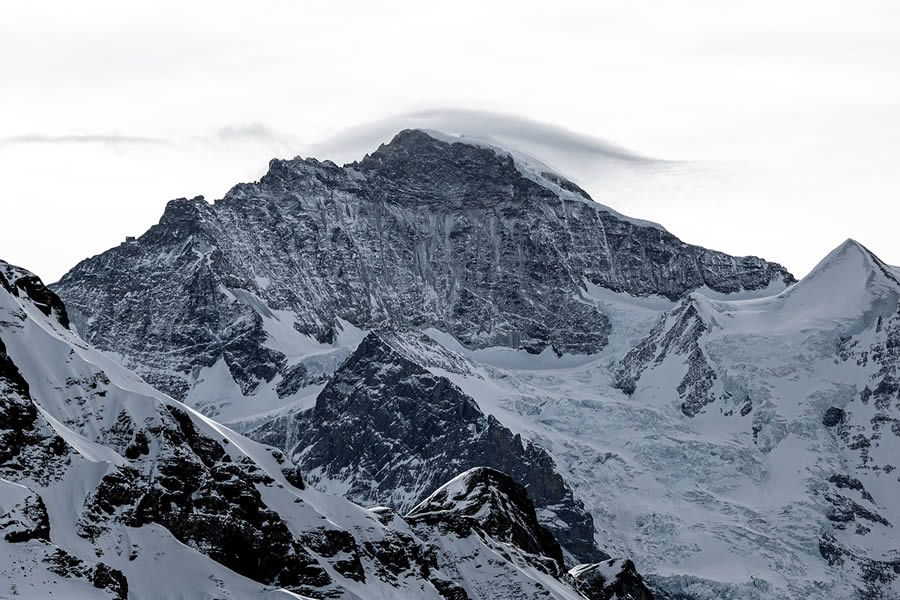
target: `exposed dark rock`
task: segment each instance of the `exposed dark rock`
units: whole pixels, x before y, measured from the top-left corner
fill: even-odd
[[[362,504],[391,506],[401,512],[409,509],[459,472],[478,466],[489,466],[507,474],[527,488],[531,499],[550,516],[548,526],[563,546],[580,562],[609,558],[595,546],[592,518],[555,469],[553,461],[543,449],[531,443],[526,443],[492,416],[483,415],[476,402],[447,379],[433,374],[412,360],[397,334],[369,334],[338,370],[317,398],[316,406],[293,417],[272,421],[249,433],[261,442],[283,447],[313,483],[321,478],[344,481],[347,485],[346,496]]]
[[[823,416],[822,421],[823,425],[827,427],[833,427],[844,422],[845,414],[844,410],[836,407],[829,407]]]
[[[50,541],[50,521],[43,500],[38,494],[29,493],[20,504],[13,507],[5,513],[0,515],[0,531],[6,541],[17,543],[35,540]]]
[[[300,468],[296,467],[282,467],[282,473],[288,482],[295,487],[302,490],[306,488]]]
[[[149,441],[146,434],[142,431],[138,431],[135,435],[133,443],[126,448],[125,454],[126,458],[133,460],[141,456],[149,453]]]
[[[866,490],[861,481],[846,474],[833,474],[828,480],[840,489],[848,489],[858,491],[864,499],[874,503],[874,500],[867,490]]]
[[[414,526],[419,523],[437,526],[453,531],[460,537],[466,537],[475,528],[501,541],[508,542],[529,553],[553,559],[561,571],[563,564],[562,550],[550,532],[538,523],[534,507],[524,487],[514,481],[509,476],[490,468],[475,468],[460,475],[440,488],[408,513],[406,519]]]
[[[861,587],[858,591],[858,598],[887,599],[891,597],[886,595],[883,590],[900,576],[900,559],[894,560],[874,560],[843,544],[833,536],[823,535],[819,541],[819,550],[821,555],[831,567],[842,567],[848,563],[854,563],[860,567],[861,573]]]
[[[835,522],[838,527],[843,528],[847,522],[855,521],[857,519],[861,519],[887,526],[892,526],[885,518],[871,510],[866,508],[847,497],[837,494],[829,494],[825,497],[832,505],[833,509],[828,515],[829,520]]]
[[[45,561],[50,571],[62,577],[87,579],[94,587],[108,591],[118,600],[127,600],[128,594],[128,583],[123,573],[102,563],[98,563],[92,567],[88,566],[85,562],[61,549],[57,548],[54,552],[48,555]]]
[[[699,343],[701,337],[709,328],[700,312],[695,298],[687,298],[660,319],[647,336],[620,361],[615,370],[614,386],[630,395],[635,392],[637,383],[644,371],[652,364],[659,365],[670,355],[684,356],[688,367],[684,376],[675,389],[682,399],[681,410],[686,416],[693,417],[717,399],[713,386],[717,377]],[[742,408],[741,415],[749,413]]]
[[[70,324],[66,308],[61,299],[52,291],[35,275],[25,270],[0,260],[0,288],[17,297],[25,297],[46,316],[53,316],[64,328],[69,328]]]
[[[95,588],[110,590],[117,598],[121,600],[126,600],[128,596],[128,583],[123,573],[119,570],[113,569],[102,563],[98,563],[94,569],[90,579]]]

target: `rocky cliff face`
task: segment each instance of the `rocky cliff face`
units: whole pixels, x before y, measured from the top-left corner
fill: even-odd
[[[464,372],[469,368],[463,359],[414,331],[370,333],[333,376],[317,398],[314,408],[286,417],[274,419],[247,434],[254,439],[284,449],[312,484],[340,491],[349,498],[364,505],[382,504],[404,513],[458,473],[476,467],[491,467],[507,474],[526,488],[542,516],[541,522],[553,532],[575,563],[595,562],[609,557],[595,546],[593,520],[558,473],[551,458],[542,448],[523,440],[492,416],[485,415],[474,400],[450,381],[427,370],[420,362]]]
[[[324,495],[306,487],[298,470],[277,450],[254,443],[160,393],[88,345],[67,328],[64,306],[37,279],[0,261],[0,574],[0,596],[97,598],[220,597],[288,598],[287,590],[306,597],[359,599],[369,597],[452,599],[519,598],[515,590],[535,591],[545,597],[572,600],[582,597],[557,567],[538,569],[540,565],[559,565],[559,544],[534,519],[534,507],[523,490],[500,473],[486,481],[482,491],[494,499],[514,489],[515,504],[498,504],[487,519],[467,512],[458,519],[450,506],[442,519],[426,522],[418,516],[407,521],[384,510],[367,510],[338,497]],[[440,523],[458,522],[460,518],[472,518],[468,531],[458,530],[451,548]],[[499,533],[516,527],[517,535],[505,538]]]
[[[233,401],[284,375],[295,365],[290,348],[273,343],[273,328],[332,344],[345,321],[364,330],[388,322],[441,329],[471,348],[501,345],[537,352],[549,346],[559,353],[593,353],[605,347],[612,326],[606,314],[594,304],[581,301],[587,284],[640,296],[655,294],[674,299],[703,286],[724,293],[783,286],[794,280],[781,266],[753,257],[737,258],[683,243],[658,226],[628,219],[592,201],[585,192],[561,177],[495,149],[444,140],[419,131],[404,131],[362,161],[341,167],[312,159],[273,160],[260,182],[238,185],[212,206],[200,198],[170,201],[160,222],[141,237],[82,262],[53,287],[73,312],[79,332],[90,342],[117,353],[152,384],[181,400],[197,382],[198,371],[223,362],[237,386]]]

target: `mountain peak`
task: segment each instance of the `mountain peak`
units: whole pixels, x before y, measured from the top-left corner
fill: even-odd
[[[392,139],[388,145],[414,146],[419,144],[428,143],[448,143],[447,135],[436,131],[417,128],[409,128],[399,131]]]
[[[849,237],[822,259],[797,286],[785,293],[793,295],[805,288],[814,286],[823,290],[830,289],[831,293],[837,290],[844,290],[854,287],[861,289],[881,285],[900,285],[896,272],[862,244]]]

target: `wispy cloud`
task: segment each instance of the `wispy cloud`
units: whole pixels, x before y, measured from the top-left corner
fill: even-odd
[[[410,113],[406,118],[427,122],[431,122],[448,129],[458,129],[460,134],[466,135],[470,129],[473,135],[483,134],[489,137],[514,139],[534,144],[585,154],[595,155],[629,161],[652,160],[633,151],[599,138],[569,130],[562,127],[517,116],[493,112],[459,109],[436,109]]]
[[[119,145],[173,145],[170,141],[159,138],[113,134],[59,135],[25,134],[26,135],[13,136],[0,139],[0,143],[9,144],[97,144],[118,146]]]
[[[400,130],[409,128],[430,129],[494,143],[499,146],[529,154],[552,166],[562,168],[561,172],[576,179],[583,179],[580,175],[610,165],[630,165],[634,167],[657,165],[667,162],[649,157],[597,137],[572,131],[559,126],[503,113],[463,109],[446,109],[424,110],[390,117],[350,128],[327,140],[306,147],[306,153],[319,158],[330,158],[340,163],[355,160],[377,148],[379,144],[387,142]]]
[[[215,136],[218,140],[227,142],[249,140],[275,141],[281,143],[286,143],[286,137],[278,133],[260,122],[238,125],[228,125],[221,128],[216,131]]]
[[[277,153],[286,153],[296,148],[297,143],[291,136],[282,134],[258,122],[244,124],[229,124],[204,134],[171,140],[159,137],[117,134],[73,134],[53,135],[33,133],[0,138],[0,145],[100,145],[118,148],[125,146],[162,146],[190,148],[194,143],[215,144],[264,144]]]

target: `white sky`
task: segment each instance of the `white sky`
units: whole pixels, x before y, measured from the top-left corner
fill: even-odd
[[[258,179],[272,156],[310,155],[346,162],[360,157],[406,125],[495,138],[539,157],[580,183],[599,201],[629,215],[658,222],[686,241],[737,254],[753,254],[781,262],[800,277],[843,238],[854,237],[891,263],[900,261],[900,1],[650,2],[377,2],[94,2],[72,2],[3,2],[0,10],[0,256],[53,281],[85,256],[96,254],[157,222],[167,199],[202,194],[212,201],[237,182]],[[609,156],[609,143],[671,163],[623,163]]]

